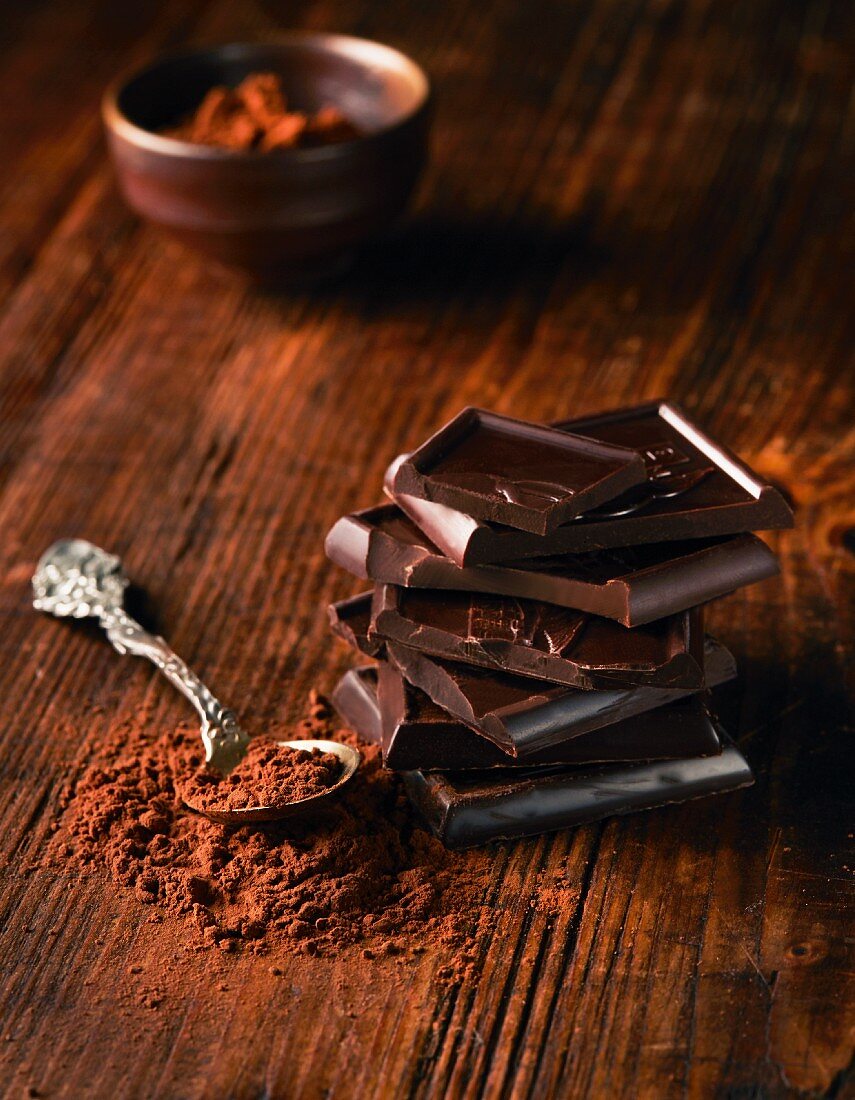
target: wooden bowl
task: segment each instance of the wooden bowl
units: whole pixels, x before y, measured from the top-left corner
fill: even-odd
[[[212,258],[262,276],[274,274],[305,282],[344,267],[359,244],[386,225],[404,209],[426,160],[430,91],[428,77],[413,61],[397,51],[376,42],[339,35],[294,32],[269,44],[236,44],[163,58],[113,85],[104,96],[103,117],[120,187],[130,206],[143,217]],[[234,85],[257,70],[280,74],[290,106],[311,113],[330,103],[340,108],[361,132],[358,138],[338,144],[264,152],[223,150],[166,137],[159,132],[190,115],[212,85]]]

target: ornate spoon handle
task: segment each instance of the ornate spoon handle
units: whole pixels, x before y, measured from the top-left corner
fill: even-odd
[[[164,639],[147,631],[122,608],[111,608],[102,612],[98,619],[114,648],[122,655],[129,654],[148,658],[194,706],[202,719],[201,734],[206,747],[206,760],[219,755],[231,742],[242,743],[247,739],[235,713],[222,705],[202,681],[172,649]]]
[[[33,581],[35,607],[59,617],[96,618],[105,630],[111,643],[120,654],[131,654],[148,658],[195,707],[202,719],[201,730],[207,760],[225,774],[243,758],[249,739],[238,723],[235,713],[221,704],[199,678],[171,649],[163,638],[148,632],[123,609],[123,598],[128,582],[118,558],[83,540],[62,540],[51,547],[41,559]]]

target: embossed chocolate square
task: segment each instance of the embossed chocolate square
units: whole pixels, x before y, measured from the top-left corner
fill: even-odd
[[[676,540],[706,538],[752,531],[792,527],[792,511],[775,487],[763,481],[739,458],[712,439],[680,409],[664,400],[655,402],[587,418],[562,421],[554,427],[610,444],[634,448],[645,458],[646,480],[616,499],[552,530],[547,536],[534,534],[477,518],[472,514],[397,491],[397,472],[407,459],[397,458],[387,473],[386,491],[442,552],[460,566],[505,562],[520,559]]]
[[[607,619],[542,602],[470,592],[435,592],[378,584],[374,594],[370,635],[444,658],[593,691],[622,684],[649,684],[663,687],[700,689],[704,684],[702,664],[696,657],[700,617],[687,611],[631,629]]]
[[[646,479],[645,462],[635,449],[609,444],[474,408],[466,408],[401,463],[395,474],[393,491],[445,505],[479,519],[504,524],[529,532],[547,534],[566,521],[607,502]]]
[[[638,685],[616,684],[598,691],[583,690],[491,668],[449,661],[392,642],[385,646],[379,639],[369,640],[372,594],[366,593],[344,602],[351,605],[342,613],[340,604],[329,609],[332,622],[344,615],[349,629],[335,632],[356,651],[376,656],[380,646],[389,662],[445,712],[512,757],[529,758],[567,740],[609,726],[646,711],[661,707],[698,691],[697,687],[675,688],[644,684]],[[729,652],[712,638],[703,636],[702,613],[697,610],[690,619],[692,652],[697,664],[703,665],[706,688],[731,680],[736,674],[735,664]]]

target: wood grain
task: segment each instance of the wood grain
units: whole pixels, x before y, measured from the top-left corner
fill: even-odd
[[[853,455],[851,180],[850,5],[832,0],[726,5],[703,0],[404,2],[109,4],[74,0],[6,7],[1,45],[7,94],[0,117],[0,596],[1,1078],[4,1094],[82,1097],[851,1097],[853,1022],[851,699],[845,674],[852,629]],[[328,641],[322,606],[355,587],[322,557],[323,533],[340,513],[375,503],[385,463],[469,402],[533,418],[559,418],[662,395],[674,398],[793,497],[799,526],[773,539],[785,573],[720,603],[710,624],[737,656],[742,676],[721,698],[721,712],[758,773],[753,790],[497,848],[491,894],[497,929],[479,935],[476,974],[451,986],[437,981],[438,950],[412,964],[378,959],[367,1010],[354,1014],[357,992],[345,958],[287,959],[276,977],[265,960],[185,952],[164,964],[160,927],[125,909],[105,881],[37,869],[63,782],[76,776],[113,720],[173,721],[185,712],[145,666],[118,660],[92,636],[32,614],[28,586],[34,560],[54,537],[79,533],[122,554],[169,640],[254,725],[273,715],[300,715],[310,685],[329,691],[349,657]],[[409,51],[430,69],[438,89],[433,158],[416,213],[339,284],[306,295],[262,290],[209,266],[136,223],[115,194],[99,135],[98,94],[115,71],[164,47],[271,35],[290,24],[375,36]],[[538,886],[558,875],[565,902],[545,908]]]

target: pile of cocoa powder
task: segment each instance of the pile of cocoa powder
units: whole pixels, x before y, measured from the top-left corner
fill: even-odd
[[[238,151],[254,149],[269,151],[276,149],[337,143],[355,138],[360,132],[336,106],[326,105],[313,115],[289,109],[280,78],[276,73],[252,73],[233,89],[220,85],[210,89],[194,113],[178,125],[163,132],[167,136],[194,143]]]
[[[267,737],[259,737],[252,740],[245,756],[226,777],[205,765],[198,738],[175,762],[177,793],[184,802],[201,811],[230,811],[258,807],[275,809],[324,793],[336,784],[342,771],[340,760],[333,754],[314,749],[310,752],[286,747]],[[182,739],[181,747],[187,747]]]
[[[198,730],[189,726],[151,736],[134,729],[113,729],[99,749],[98,756],[63,798],[63,813],[51,847],[52,858],[82,869],[102,869],[148,909],[184,922],[189,937],[224,950],[322,952],[357,944],[366,956],[420,951],[439,942],[459,948],[490,914],[484,903],[492,858],[485,852],[450,853],[417,823],[397,775],[382,768],[377,746],[358,744],[364,759],[355,777],[333,799],[323,800],[314,815],[260,827],[229,828],[185,808],[178,791],[188,760],[199,759]],[[314,696],[309,717],[296,727],[266,730],[272,739],[331,739],[356,744],[355,734],[338,728],[325,701]]]

